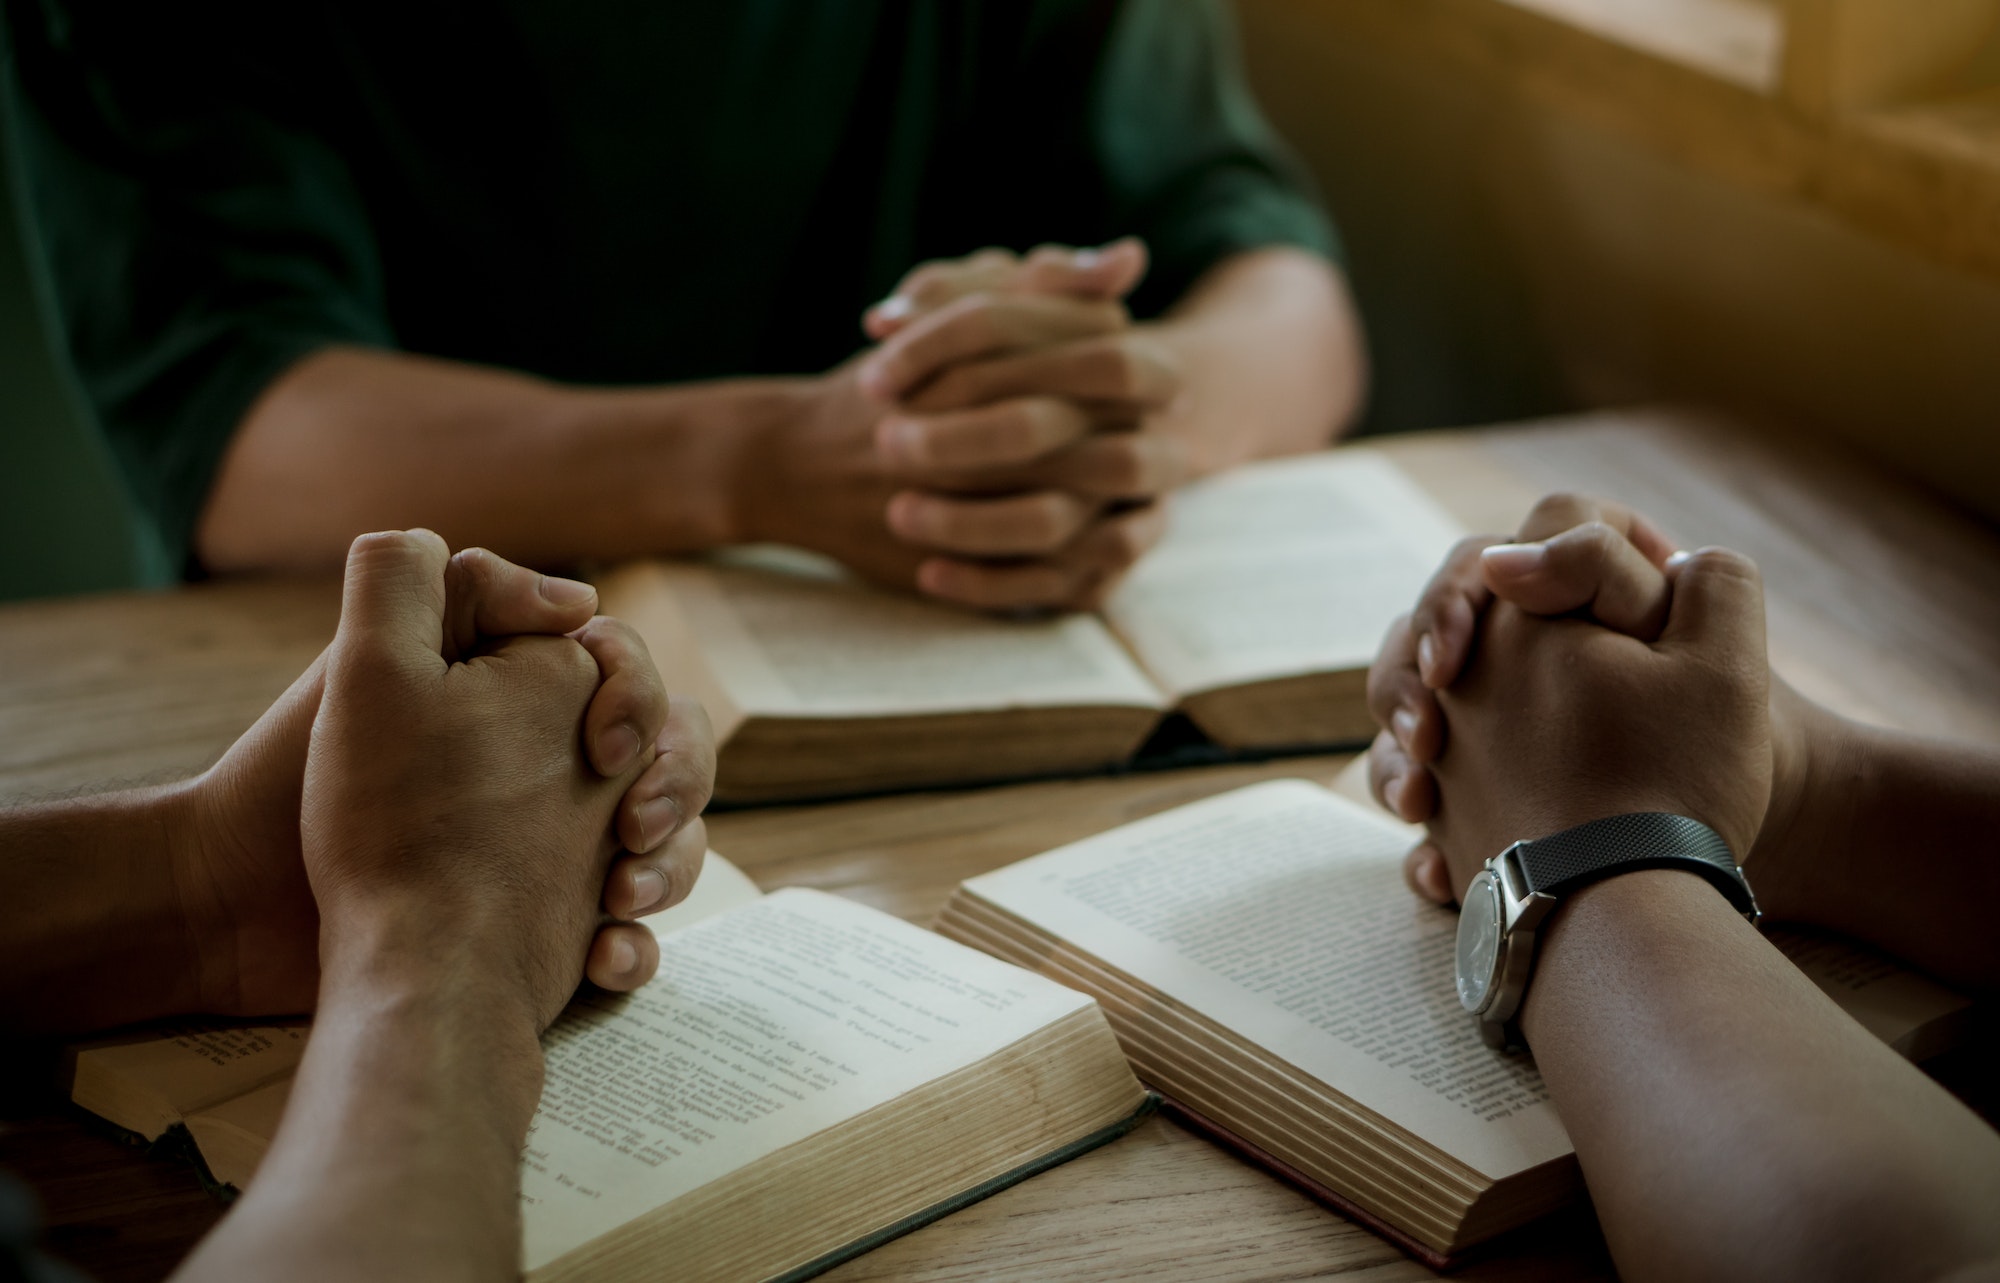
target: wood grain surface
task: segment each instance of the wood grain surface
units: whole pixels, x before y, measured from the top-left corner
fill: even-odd
[[[2000,545],[1991,531],[1829,449],[1687,412],[1657,411],[1403,438],[1380,445],[1472,529],[1510,529],[1540,492],[1573,488],[1618,498],[1654,515],[1687,545],[1727,542],[1757,557],[1765,569],[1775,662],[1809,692],[1859,716],[1913,729],[2000,743]],[[306,665],[332,632],[339,597],[332,583],[251,582],[0,608],[0,802],[185,775],[211,762]],[[1392,1280],[1431,1276],[1373,1235],[1166,1121],[1154,1118],[1131,1136],[840,1267],[829,1279],[1011,1279]],[[1253,780],[1291,774],[1332,781],[1350,759],[1335,756],[716,814],[710,839],[767,888],[805,884],[849,896],[924,923],[961,879],[1119,823]],[[14,1055],[0,1085],[0,1162],[40,1189],[56,1249],[103,1279],[161,1277],[220,1213],[185,1166],[126,1147],[47,1090],[47,1048]],[[1587,1210],[1515,1234],[1456,1277],[1585,1280],[1612,1276]]]

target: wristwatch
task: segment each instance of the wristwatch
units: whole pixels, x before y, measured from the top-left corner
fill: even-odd
[[[1564,897],[1590,883],[1620,873],[1653,868],[1679,868],[1705,876],[1753,925],[1762,917],[1750,887],[1724,839],[1699,821],[1671,813],[1635,813],[1595,820],[1540,839],[1518,841],[1486,862],[1463,897],[1456,946],[1456,987],[1461,1004],[1476,1018],[1484,1042],[1493,1047],[1522,1047],[1515,1021],[1533,965],[1538,928]]]

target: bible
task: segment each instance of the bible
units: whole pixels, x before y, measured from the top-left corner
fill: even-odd
[[[677,1279],[801,1279],[1129,1130],[1151,1107],[1094,1001],[1080,994],[841,897],[796,888],[767,895],[713,854],[689,901],[659,916],[660,974],[630,996],[586,991],[545,1035],[546,1085],[522,1155],[523,1269],[530,1280],[654,1278],[666,1248]],[[184,1126],[216,1180],[242,1187],[270,1143],[306,1043],[304,1026],[194,1026],[73,1049],[70,1094],[79,1105],[147,1138]]]
[[[1098,771],[1130,761],[1170,715],[1179,714],[1216,753],[1275,752],[1360,743],[1374,734],[1365,705],[1365,673],[1391,620],[1409,607],[1460,531],[1394,463],[1362,448],[1248,465],[1190,486],[1170,498],[1169,531],[1095,613],[1030,619],[984,616],[862,584],[830,563],[792,550],[747,549],[695,562],[640,562],[597,576],[604,608],[638,629],[661,668],[693,686],[714,719],[720,750],[715,796],[726,803],[766,802]]]
[[[1455,912],[1418,901],[1403,885],[1400,865],[1416,831],[1304,780],[1259,784],[1168,811],[965,882],[938,919],[939,932],[1077,988],[1100,1002],[1141,1080],[1163,1095],[1168,1113],[1279,1174],[1439,1268],[1484,1241],[1562,1207],[1582,1189],[1573,1149],[1530,1058],[1486,1048],[1452,989]],[[1931,981],[1850,946],[1818,938],[1777,941],[1811,978],[1874,1033],[1910,1056],[1942,1049],[1967,1018],[1972,1004]]]

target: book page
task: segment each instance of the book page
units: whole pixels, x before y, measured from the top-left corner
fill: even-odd
[[[1363,668],[1371,662],[1392,619],[1413,607],[1422,588],[1462,531],[1400,469],[1379,455],[1353,448],[1255,464],[1191,485],[1171,499],[1168,532],[1109,599],[1103,615],[1157,682],[1174,697],[1260,680]]]
[[[710,850],[705,853],[702,868],[694,886],[684,900],[668,909],[639,920],[651,928],[656,937],[687,927],[761,898],[762,892],[751,879],[729,860]]]
[[[659,976],[632,996],[595,995],[576,1004],[546,1035],[547,1080],[523,1158],[524,1267],[532,1271],[656,1206],[949,1073],[976,1063],[1090,1003],[1085,996],[859,904],[815,891],[788,889],[662,938]]]
[[[1456,913],[1420,902],[1404,888],[1399,870],[1407,836],[1354,804],[1304,781],[1264,783],[1180,808],[968,881],[965,889],[1187,1005],[1495,1180],[1571,1152],[1547,1091],[1528,1057],[1487,1048],[1452,987]]]
[[[303,1057],[309,1027],[303,1020],[293,1023],[253,1024],[178,1023],[140,1035],[76,1047],[76,1079],[71,1090],[76,1103],[150,1138],[194,1112],[249,1093],[272,1082],[291,1077]],[[153,1096],[167,1112],[143,1118],[118,1108],[119,1100],[106,1098],[106,1088],[116,1088],[121,1100],[134,1088]]]
[[[960,712],[1021,707],[1084,706],[1161,707],[1161,695],[1097,618],[1085,615],[1006,620],[868,586],[818,558],[790,551],[757,548],[705,564],[667,564],[664,573],[699,641],[702,657],[736,704],[753,715],[831,717]]]

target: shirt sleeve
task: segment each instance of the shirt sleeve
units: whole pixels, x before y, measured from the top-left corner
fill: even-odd
[[[0,105],[28,255],[83,406],[107,442],[133,500],[157,530],[174,565],[186,565],[194,528],[227,445],[254,400],[279,373],[308,352],[330,343],[390,344],[380,269],[364,210],[339,157],[309,130],[255,107],[259,78],[276,72],[231,64],[227,39],[205,42],[168,29],[180,7],[89,3],[85,0],[0,0]],[[184,51],[206,46],[213,61],[190,62]]]
[[[1269,245],[1295,245],[1339,261],[1340,239],[1314,194],[1309,176],[1267,123],[1245,82],[1233,21],[1220,0],[1124,0],[1113,18],[1087,106],[1091,143],[1103,177],[1111,224],[1147,239],[1154,264],[1131,304],[1139,315],[1157,315],[1187,291],[1204,272],[1229,255]]]

